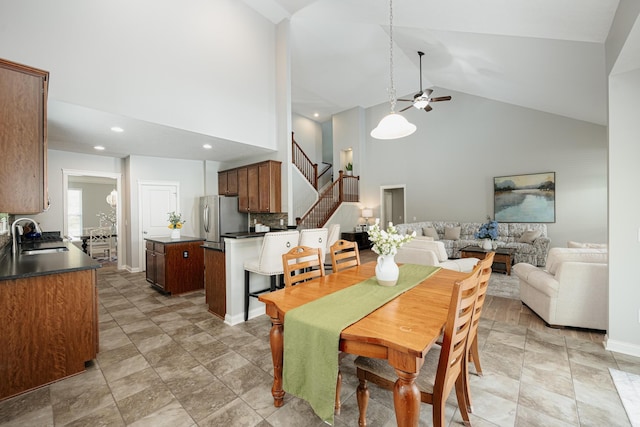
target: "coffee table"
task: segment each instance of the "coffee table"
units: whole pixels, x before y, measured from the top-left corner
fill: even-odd
[[[511,266],[513,262],[513,255],[516,250],[509,248],[500,248],[487,250],[477,246],[466,246],[460,250],[460,254],[461,258],[469,258],[471,257],[481,259],[485,259],[487,252],[495,252],[495,253],[492,265],[492,271],[506,273],[507,275],[511,275]],[[499,269],[496,270],[496,265]],[[502,268],[503,264],[505,268]]]

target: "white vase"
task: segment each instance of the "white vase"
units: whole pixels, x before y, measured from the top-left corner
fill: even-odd
[[[482,248],[486,250],[492,250],[492,243],[490,239],[484,239],[482,243]]]
[[[379,284],[383,286],[395,286],[397,283],[399,275],[399,268],[395,262],[394,255],[380,255],[377,259],[377,263],[375,269],[376,277]]]
[[[170,237],[172,238],[170,239],[179,239],[180,237],[180,229],[175,228],[173,229],[172,229]]]

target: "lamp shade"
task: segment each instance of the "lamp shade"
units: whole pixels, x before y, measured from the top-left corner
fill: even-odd
[[[115,189],[111,191],[111,192],[106,198],[107,203],[113,208],[115,208],[117,204],[117,192]]]
[[[372,130],[370,134],[373,138],[387,140],[401,138],[409,135],[415,132],[416,126],[409,122],[401,115],[394,113],[390,113],[381,120],[376,128]]]
[[[362,217],[367,219],[373,217],[373,214],[372,209],[362,209]]]

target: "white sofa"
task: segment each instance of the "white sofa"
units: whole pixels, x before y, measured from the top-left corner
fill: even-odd
[[[519,278],[521,301],[530,308],[550,326],[564,326],[603,330],[608,329],[608,249],[598,248],[550,248],[544,269],[525,263],[518,263],[513,268],[513,272]]]
[[[443,268],[463,272],[471,272],[479,260],[475,258],[449,259],[445,248],[443,242],[439,241],[434,241],[431,237],[418,236],[399,248],[395,257],[395,261],[399,263],[406,263],[437,266]]]

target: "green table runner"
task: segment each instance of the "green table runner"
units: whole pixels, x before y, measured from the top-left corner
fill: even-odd
[[[400,267],[400,273],[397,285],[392,287],[379,286],[374,277],[286,312],[284,326],[283,390],[308,401],[318,416],[328,423],[333,425],[335,396],[338,370],[338,356],[339,338],[342,330],[418,284],[437,271],[439,267],[405,264]]]

